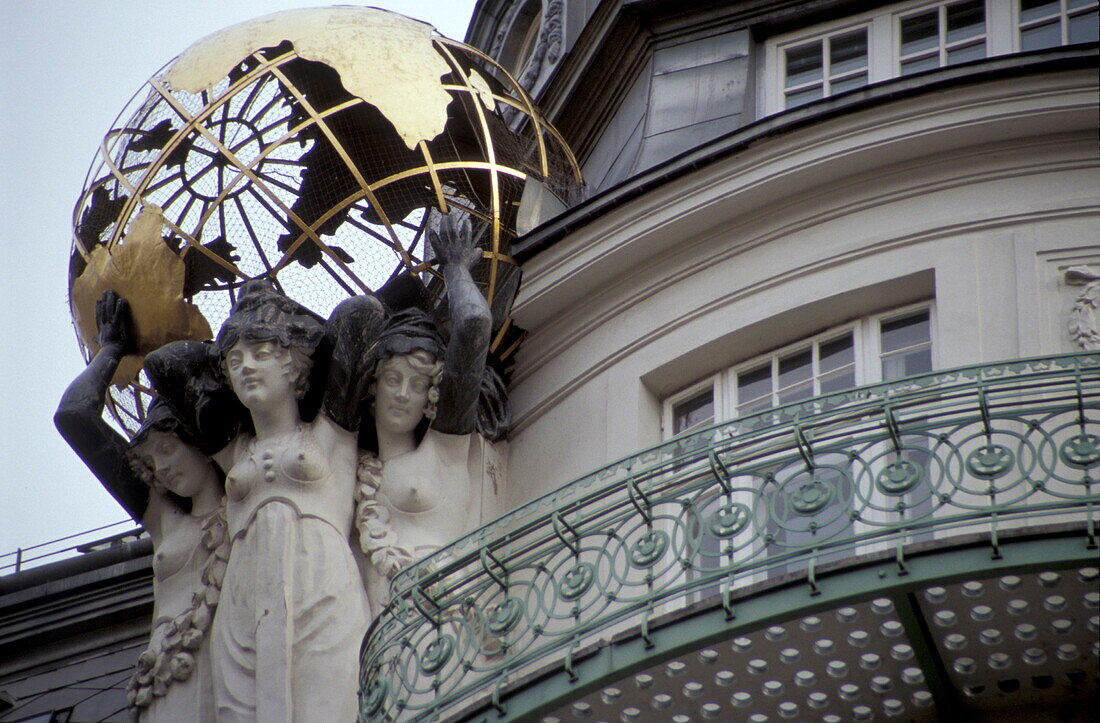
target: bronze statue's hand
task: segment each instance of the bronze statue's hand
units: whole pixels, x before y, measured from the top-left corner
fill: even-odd
[[[428,231],[429,240],[436,258],[442,266],[451,265],[469,268],[480,259],[482,254],[475,242],[468,213],[461,212],[456,209],[443,216],[439,233]]]
[[[131,330],[131,320],[129,307],[127,302],[112,291],[107,290],[96,303],[96,320],[98,331],[96,341],[102,347],[113,344],[118,346],[124,355],[134,352],[134,342]]]

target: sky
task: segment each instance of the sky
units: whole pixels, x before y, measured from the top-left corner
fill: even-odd
[[[284,9],[336,4],[301,0],[189,0],[185,3],[153,0],[0,0],[0,26],[6,30],[0,49],[0,304],[8,326],[0,338],[0,378],[7,385],[0,402],[0,554],[127,519],[125,514],[54,430],[51,418],[64,388],[84,367],[69,315],[66,276],[71,240],[71,213],[102,137],[136,91],[158,69],[201,37],[234,24]],[[475,0],[375,0],[372,4],[431,23],[446,36],[463,39]]]

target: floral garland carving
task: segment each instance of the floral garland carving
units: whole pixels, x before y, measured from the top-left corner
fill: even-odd
[[[360,449],[355,496],[356,506],[356,527],[359,533],[361,548],[371,564],[387,579],[392,579],[396,573],[413,562],[413,551],[406,546],[400,546],[398,536],[389,525],[390,515],[389,509],[377,499],[377,493],[382,483],[383,463],[375,454]]]
[[[195,655],[206,639],[219,599],[229,553],[228,527],[226,521],[224,496],[218,509],[204,521],[200,538],[200,547],[209,553],[201,571],[199,588],[193,595],[190,605],[173,619],[163,622],[154,629],[150,646],[139,656],[135,671],[127,687],[127,702],[134,709],[148,708],[156,697],[164,696],[174,682],[187,680],[193,675],[196,665]]]
[[[1100,350],[1100,329],[1097,324],[1097,311],[1100,306],[1100,271],[1091,266],[1075,266],[1065,270],[1065,282],[1070,285],[1075,285],[1084,287],[1076,299],[1069,315],[1068,328],[1072,340],[1083,350]]]

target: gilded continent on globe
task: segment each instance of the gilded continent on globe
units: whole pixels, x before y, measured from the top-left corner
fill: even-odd
[[[131,303],[139,353],[120,364],[108,410],[119,424],[133,432],[143,417],[146,384],[140,371],[143,355],[172,340],[207,340],[229,314],[238,287],[251,278],[270,278],[285,293],[323,317],[345,297],[374,290],[399,273],[414,272],[437,290],[425,232],[454,208],[475,218],[484,257],[474,274],[494,309],[495,326],[503,324],[520,276],[508,253],[511,240],[580,194],[581,180],[576,162],[556,130],[539,115],[526,94],[506,72],[475,49],[442,37],[429,25],[380,9],[343,6],[282,12],[233,26],[198,41],[154,75],[136,95],[106,136],[75,209],[69,279],[72,314],[86,359],[96,351],[94,305],[104,289],[112,289]]]

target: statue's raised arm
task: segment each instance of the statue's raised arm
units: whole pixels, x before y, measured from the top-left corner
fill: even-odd
[[[106,291],[96,304],[97,340],[99,349],[85,369],[76,377],[64,392],[54,416],[55,425],[62,436],[108,491],[136,522],[141,521],[149,501],[149,488],[132,469],[128,452],[129,442],[103,419],[102,415],[108,388],[121,359],[134,350],[128,303],[111,291]]]
[[[64,393],[55,416],[56,427],[109,492],[151,534],[153,545],[154,610],[149,647],[139,656],[137,668],[127,688],[127,699],[142,721],[176,719],[182,715],[197,720],[213,720],[211,698],[212,674],[206,637],[217,602],[227,553],[220,478],[211,462],[203,452],[190,415],[161,395],[146,410],[145,421],[129,442],[101,417],[108,387],[122,357],[134,351],[129,307],[125,300],[107,290],[96,305],[99,351]],[[205,351],[198,342],[176,342],[147,357],[145,370],[159,396],[165,389],[182,393],[181,377]]]
[[[481,257],[481,251],[476,245],[468,215],[453,212],[443,217],[439,233],[429,231],[429,240],[443,273],[447,296],[451,330],[444,357],[436,415],[431,427],[446,434],[467,434],[475,429],[478,397],[488,349],[492,321],[488,303],[472,279],[470,269]]]

